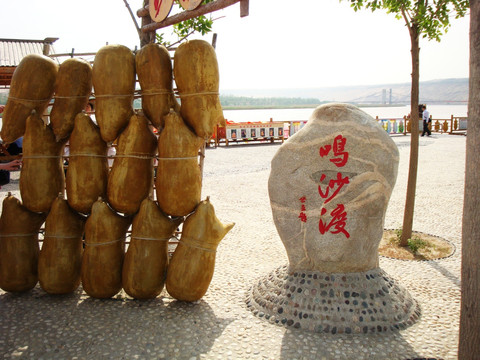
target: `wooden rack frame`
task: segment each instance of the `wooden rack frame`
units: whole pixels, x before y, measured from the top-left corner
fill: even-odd
[[[206,4],[201,5],[196,9],[179,13],[171,16],[158,23],[152,22],[141,27],[141,31],[144,33],[154,32],[158,29],[166,27],[190,19],[216,11],[223,9],[240,1],[240,16],[243,17],[248,16],[249,12],[249,0],[217,0]],[[148,5],[143,8],[137,10],[137,17],[146,17],[150,18],[148,7]]]

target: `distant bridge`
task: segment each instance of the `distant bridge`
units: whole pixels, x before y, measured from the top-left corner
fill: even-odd
[[[395,96],[391,88],[387,95],[387,89],[383,89],[382,91],[377,91],[370,94],[352,99],[347,102],[356,103],[389,105],[398,104],[410,104],[410,93],[403,93],[399,95]],[[419,103],[435,104],[468,104],[468,100],[456,100],[444,99],[440,100],[426,99],[421,97],[419,100]],[[398,100],[399,98],[402,99],[408,98],[408,100]],[[373,100],[378,99],[380,100]],[[394,98],[397,97],[397,99]]]

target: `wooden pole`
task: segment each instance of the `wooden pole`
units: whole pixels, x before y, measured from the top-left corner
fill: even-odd
[[[156,38],[155,31],[154,31],[147,33],[142,31],[141,30],[139,34],[140,38],[140,47],[142,47],[150,43],[156,42],[155,41],[155,36]],[[141,28],[153,23],[153,21],[149,15],[148,10],[147,11],[147,15],[142,17],[141,20]],[[145,0],[143,1],[144,7],[148,6],[149,0]]]
[[[134,23],[136,29],[139,36],[140,38],[141,34],[141,31],[139,26],[137,22],[131,9],[129,4],[128,4],[127,0],[124,0],[125,6],[126,6],[131,17]]]
[[[241,0],[240,3],[240,16],[243,17],[248,16],[249,14],[249,0]]]
[[[77,56],[75,57],[82,56],[89,56],[96,55],[96,53],[94,52],[78,53],[74,53],[74,48],[72,48],[72,52],[68,53],[50,54],[49,57],[72,57]]]
[[[199,152],[200,159],[199,161],[199,165],[201,173],[201,179],[203,179],[203,172],[205,155],[206,147],[206,141],[210,142],[210,139],[206,140],[204,140],[203,144]],[[212,41],[212,45],[214,48],[215,50],[216,45],[217,35],[215,32],[213,35]],[[216,138],[217,140],[218,135],[217,133]],[[215,128],[216,131],[217,127],[217,125]]]
[[[212,39],[212,46],[215,50],[216,49],[217,33],[214,33]]]
[[[418,163],[419,137],[419,64],[419,51],[420,53],[418,24],[414,23],[409,27],[411,43],[412,70],[411,99],[411,137],[410,152],[409,167],[406,198],[401,238],[400,239],[400,246],[406,247],[412,235],[414,210],[417,179]]]
[[[184,11],[180,13],[173,15],[158,23],[153,23],[142,26],[142,32],[146,33],[154,31],[158,29],[162,28],[209,13],[223,9],[236,3],[242,1],[244,2],[243,11],[247,13],[246,15],[242,15],[242,11],[240,16],[244,16],[248,15],[248,4],[248,0],[217,0],[210,3],[205,4],[200,6],[194,10],[188,11]],[[146,17],[149,15],[148,10],[148,6],[145,7],[137,11],[137,16],[142,17]]]
[[[480,186],[478,181],[480,174],[480,154],[478,150],[480,146],[480,43],[477,38],[480,30],[480,0],[470,0],[470,60],[468,117],[468,134],[466,142],[465,185],[462,230],[461,306],[458,360],[471,360],[478,359],[480,351],[480,270],[479,264],[480,250],[480,224],[479,220],[480,214]]]

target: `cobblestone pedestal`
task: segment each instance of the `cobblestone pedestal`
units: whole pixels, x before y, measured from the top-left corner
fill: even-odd
[[[380,333],[404,329],[413,324],[419,319],[421,312],[419,305],[401,285],[381,269],[377,268],[366,272],[339,274],[329,274],[316,271],[297,271],[291,270],[285,265],[274,270],[267,276],[258,280],[247,292],[246,302],[248,307],[257,316],[276,324],[320,333],[341,334]]]

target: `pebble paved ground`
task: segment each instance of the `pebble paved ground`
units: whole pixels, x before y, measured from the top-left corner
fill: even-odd
[[[50,296],[38,287],[24,294],[14,295],[0,291],[0,356],[6,359],[289,359],[408,359],[419,358],[456,359],[458,338],[460,299],[460,255],[466,137],[436,134],[420,139],[418,180],[414,224],[415,230],[443,237],[456,245],[456,254],[444,260],[417,262],[380,258],[380,267],[401,283],[420,304],[423,314],[417,323],[403,331],[384,334],[354,335],[326,335],[281,327],[254,316],[246,307],[245,298],[248,288],[259,278],[287,263],[286,252],[276,232],[271,215],[267,189],[270,161],[280,144],[236,145],[207,150],[204,173],[203,198],[209,195],[218,216],[224,222],[234,221],[236,225],[218,247],[215,275],[204,299],[192,304],[177,302],[164,292],[155,300],[141,301],[131,300],[123,291],[109,301],[89,298],[81,289],[69,296]],[[410,136],[393,138],[400,150],[400,163],[398,179],[387,211],[385,228],[399,228],[402,222],[407,180]],[[18,173],[14,174],[12,183],[2,188],[2,192],[11,191],[18,195]]]

